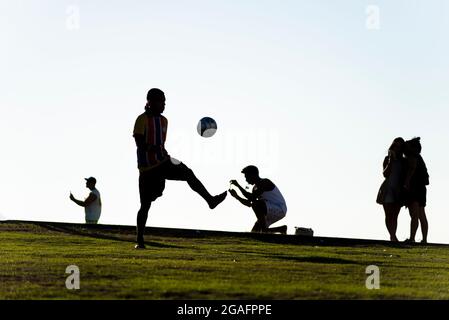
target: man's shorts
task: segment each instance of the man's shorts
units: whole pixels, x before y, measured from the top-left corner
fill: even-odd
[[[169,180],[186,181],[193,176],[193,172],[184,163],[175,164],[169,159],[156,167],[149,170],[140,172],[139,179],[139,191],[141,204],[149,204],[162,195],[165,188],[165,180]]]
[[[270,201],[264,200],[265,203],[267,208],[267,214],[265,219],[266,221],[266,227],[268,227],[286,216],[286,212],[285,208],[281,205]]]

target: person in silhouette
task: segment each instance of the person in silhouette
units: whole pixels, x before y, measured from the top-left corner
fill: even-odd
[[[410,238],[405,241],[411,243],[415,242],[415,237],[419,224],[421,224],[422,238],[422,243],[427,243],[428,227],[428,223],[425,210],[427,199],[427,190],[426,186],[429,185],[429,176],[426,165],[421,155],[422,148],[420,138],[417,137],[405,142],[404,154],[406,156],[408,168],[405,179],[404,185],[406,196],[406,206],[408,207],[411,218]]]
[[[285,200],[283,196],[275,184],[271,180],[260,177],[258,167],[250,165],[246,167],[242,170],[246,180],[249,184],[254,186],[251,193],[247,191],[235,180],[230,180],[231,186],[235,186],[242,194],[244,198],[240,197],[234,189],[230,189],[229,191],[231,195],[244,205],[252,208],[257,218],[257,220],[252,229],[252,232],[262,232],[287,234],[287,226],[285,225],[278,227],[268,228],[274,223],[280,220],[286,216],[287,208]]]
[[[96,180],[93,176],[88,178],[85,178],[86,182],[86,186],[90,191],[89,195],[84,201],[78,200],[74,197],[72,193],[70,193],[70,199],[78,205],[85,208],[85,218],[86,224],[97,224],[100,218],[102,205],[100,193],[96,188]]]
[[[136,249],[141,249],[145,248],[144,241],[144,233],[150,207],[153,202],[162,195],[165,188],[165,181],[169,180],[186,181],[192,190],[198,193],[207,203],[212,210],[225,200],[227,193],[226,191],[216,196],[212,196],[204,186],[197,178],[191,169],[187,167],[184,163],[178,161],[170,156],[165,148],[165,143],[167,135],[168,119],[161,115],[164,112],[166,100],[164,92],[156,88],[151,88],[147,94],[147,103],[145,107],[145,112],[138,116],[135,122],[133,135],[137,148],[137,155],[139,175],[140,208],[137,215],[137,242]]]
[[[403,152],[405,142],[403,138],[397,137],[392,143],[388,151],[388,156],[386,156],[383,162],[383,175],[385,179],[379,190],[377,198],[377,203],[383,205],[385,216],[385,223],[390,236],[390,240],[396,242],[398,241],[396,234],[398,221],[398,216],[402,207],[404,204],[404,190],[403,186],[405,181],[406,163]]]

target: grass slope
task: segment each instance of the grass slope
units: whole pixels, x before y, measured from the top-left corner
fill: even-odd
[[[147,236],[148,249],[139,251],[134,250],[132,241],[135,236],[130,232],[116,232],[76,227],[64,230],[28,223],[18,223],[0,222],[0,299],[414,299],[418,298],[449,299],[449,247],[419,246],[395,247],[384,245],[322,246],[312,245],[283,244],[236,236],[181,237],[177,236]],[[68,265],[78,265],[81,275],[81,289],[76,291],[67,290],[65,286],[66,277],[65,270]],[[379,266],[381,274],[381,288],[377,290],[366,290],[366,267],[373,264]]]

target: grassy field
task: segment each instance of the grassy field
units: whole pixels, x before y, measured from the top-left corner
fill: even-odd
[[[411,246],[397,247],[379,244],[368,245],[332,246],[285,244],[235,236],[222,236],[192,237],[147,235],[148,246],[147,250],[133,250],[133,232],[83,229],[79,227],[65,230],[28,223],[14,223],[2,222],[0,226],[0,299],[421,299],[449,299],[449,247],[427,246]],[[80,267],[81,289],[73,291],[66,289],[66,268],[69,264]],[[364,284],[368,275],[364,272],[369,265],[377,265],[380,269],[380,290],[368,290]]]

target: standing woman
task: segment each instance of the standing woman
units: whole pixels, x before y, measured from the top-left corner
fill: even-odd
[[[426,186],[429,185],[429,175],[424,161],[421,155],[422,148],[419,137],[407,141],[405,144],[404,153],[407,160],[407,166],[408,168],[405,180],[404,187],[406,191],[406,206],[408,207],[411,218],[410,237],[406,242],[415,242],[415,236],[420,222],[423,239],[422,237],[422,243],[427,243],[428,225],[425,211],[427,190]]]
[[[403,154],[404,146],[405,142],[403,138],[399,137],[393,140],[393,142],[388,151],[388,156],[384,158],[383,167],[383,174],[385,179],[380,188],[377,198],[377,203],[382,204],[385,212],[385,221],[387,229],[390,235],[390,240],[395,242],[399,241],[396,236],[398,216],[402,206],[404,205],[403,191],[404,179],[406,170],[405,167],[405,161]]]

